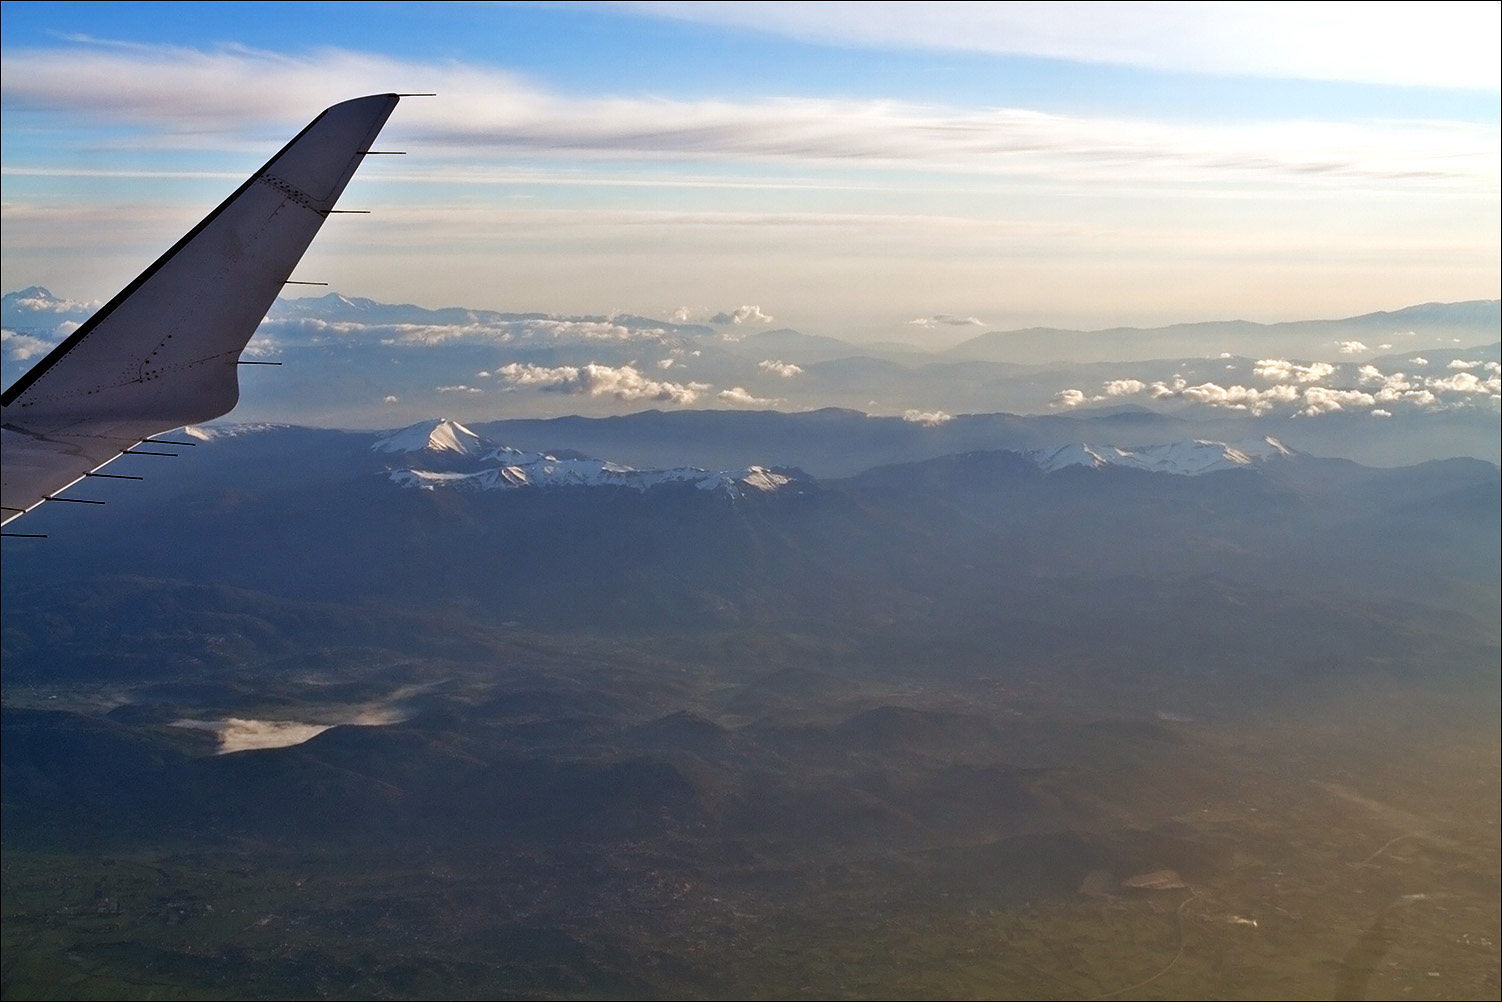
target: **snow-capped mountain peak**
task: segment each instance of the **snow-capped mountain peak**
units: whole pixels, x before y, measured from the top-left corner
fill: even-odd
[[[1080,443],[1032,452],[1028,454],[1046,473],[1072,466],[1083,466],[1097,469],[1108,466],[1118,466],[1185,476],[1193,476],[1223,470],[1241,468],[1274,458],[1293,456],[1293,451],[1271,436],[1233,445],[1222,442],[1193,440],[1129,449],[1112,446],[1096,446]]]
[[[418,423],[393,433],[377,441],[372,447],[372,451],[399,453],[415,453],[426,452],[455,454],[461,456],[479,457],[493,451],[495,447],[480,436],[456,421],[441,418]]]

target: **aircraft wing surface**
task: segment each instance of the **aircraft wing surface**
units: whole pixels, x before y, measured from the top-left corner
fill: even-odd
[[[166,253],[0,396],[0,471],[3,475],[3,522],[10,521],[155,434],[224,415],[238,403],[238,358],[400,99],[394,93],[354,99],[329,108]]]

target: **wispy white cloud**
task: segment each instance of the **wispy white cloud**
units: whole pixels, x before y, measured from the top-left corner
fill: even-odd
[[[793,377],[803,373],[803,368],[794,363],[777,360],[763,360],[758,362],[758,370],[787,378]]]
[[[1481,124],[1402,121],[1360,123],[1296,122],[1217,125],[1065,116],[1012,108],[966,109],[878,100],[778,97],[738,101],[576,96],[546,92],[516,76],[487,67],[439,62],[424,63],[335,49],[290,56],[234,47],[205,50],[160,46],[94,44],[8,51],[0,71],[6,107],[71,115],[138,131],[132,145],[256,146],[349,94],[404,88],[438,90],[442,98],[410,101],[388,126],[388,141],[423,147],[431,164],[448,156],[472,166],[481,148],[513,157],[530,153],[643,160],[692,159],[869,163],[1032,175],[1123,178],[1123,170],[1161,177],[1273,175],[1388,178],[1410,186],[1427,177],[1490,181],[1497,177],[1497,129]]]
[[[1018,55],[1196,73],[1498,89],[1499,65],[1497,38],[1502,29],[1495,4],[1384,5],[1353,10],[1350,5],[1325,2],[1290,4],[1115,4],[1031,2],[999,4],[933,2],[780,4],[670,0],[628,4],[639,11],[838,45],[901,49],[941,49]]]
[[[984,321],[974,316],[960,316],[945,314],[937,314],[927,317],[920,317],[907,321],[908,325],[917,326],[930,329],[942,326],[984,326]]]
[[[781,398],[769,398],[757,397],[742,387],[737,386],[721,391],[717,394],[717,398],[727,403],[743,406],[772,407],[782,402]]]
[[[533,317],[446,324],[384,323],[359,320],[336,320],[303,316],[273,316],[263,323],[258,336],[271,338],[280,335],[316,341],[325,335],[339,340],[360,337],[378,338],[382,343],[400,347],[426,347],[462,341],[488,341],[501,344],[532,345],[603,342],[664,342],[673,338],[664,328],[597,318]]]
[[[1365,352],[1369,350],[1368,346],[1359,340],[1345,340],[1337,342],[1338,351],[1343,354],[1355,354]]]
[[[953,420],[953,415],[941,410],[931,410],[927,411],[915,409],[904,410],[902,417],[904,421],[930,427],[936,427]]]

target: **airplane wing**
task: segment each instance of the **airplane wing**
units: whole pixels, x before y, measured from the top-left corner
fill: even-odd
[[[357,98],[328,108],[204,220],[0,396],[0,474],[3,478],[3,524],[55,495],[124,452],[162,432],[224,415],[238,403],[238,358],[399,101],[394,93]]]

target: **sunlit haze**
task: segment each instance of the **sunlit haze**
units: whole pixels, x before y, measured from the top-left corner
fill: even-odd
[[[1082,328],[1238,318],[1265,322],[1351,315],[1423,302],[1495,298],[1499,280],[1497,5],[1013,5],[505,4],[6,4],[3,10],[4,289],[41,285],[75,300],[107,299],[327,104],[372,91],[437,92],[403,101],[379,144],[407,154],[367,162],[342,202],[373,213],[332,220],[297,273],[348,295],[431,306],[696,319],[753,306],[776,324],[849,339],[947,346],[981,331],[1044,324]]]

